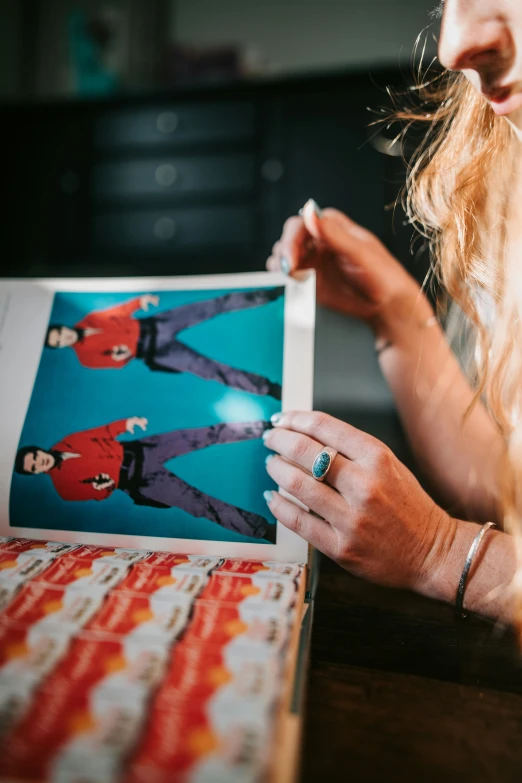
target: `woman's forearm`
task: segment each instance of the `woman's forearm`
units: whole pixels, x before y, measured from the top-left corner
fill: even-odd
[[[420,467],[441,494],[444,501],[453,511],[479,521],[498,521],[497,477],[504,451],[504,441],[498,429],[482,404],[478,402],[466,419],[465,414],[474,394],[457,361],[440,326],[436,324],[425,325],[433,311],[425,298],[420,293],[415,302],[410,305],[407,316],[395,317],[393,331],[386,333],[392,343],[380,353],[380,366],[395,398],[400,417]]]

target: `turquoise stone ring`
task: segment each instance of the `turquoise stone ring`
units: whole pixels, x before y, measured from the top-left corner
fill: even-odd
[[[312,474],[313,478],[319,481],[324,481],[325,478],[329,471],[337,453],[335,450],[327,447],[322,450],[315,459],[312,468]]]

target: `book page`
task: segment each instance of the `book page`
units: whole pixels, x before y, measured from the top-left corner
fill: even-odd
[[[263,490],[274,488],[265,468],[266,449],[261,438],[276,411],[312,408],[315,279],[312,272],[299,281],[276,274],[250,274],[183,278],[5,281],[0,286],[0,353],[2,440],[0,455],[0,535],[128,548],[306,563],[308,544],[275,521],[263,500]]]

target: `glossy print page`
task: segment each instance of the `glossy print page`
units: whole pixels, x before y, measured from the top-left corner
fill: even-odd
[[[174,278],[135,279],[3,281],[0,285],[0,354],[2,441],[0,456],[0,535],[128,548],[306,563],[307,543],[276,522],[265,504],[262,491],[273,488],[265,469],[266,450],[261,438],[276,411],[312,408],[315,283],[313,272],[298,281],[278,274],[258,273],[238,275]]]

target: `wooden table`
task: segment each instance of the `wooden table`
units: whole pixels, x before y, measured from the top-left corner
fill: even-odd
[[[491,624],[473,617],[456,625],[451,608],[406,592],[382,589],[361,582],[323,557],[316,600],[302,752],[301,783],[313,781],[367,783],[386,782],[445,783],[522,782],[522,657],[512,633],[496,631]]]

